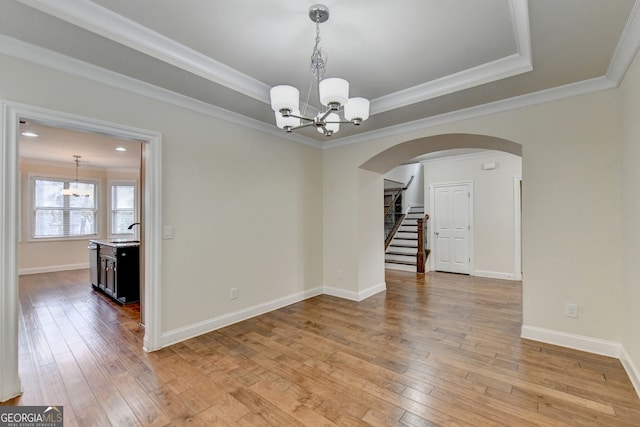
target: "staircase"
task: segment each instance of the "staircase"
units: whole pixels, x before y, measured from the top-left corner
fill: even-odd
[[[425,215],[423,206],[415,206],[410,209],[392,240],[385,253],[385,268],[404,271],[417,272],[417,267],[418,229],[417,224],[417,220],[424,217]]]

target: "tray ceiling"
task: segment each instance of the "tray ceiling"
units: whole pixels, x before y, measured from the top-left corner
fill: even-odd
[[[311,128],[286,137],[319,146],[366,140],[367,136],[503,101],[556,90],[566,91],[574,85],[608,77],[614,69],[620,78],[639,44],[634,0],[601,1],[597,0],[402,0],[388,2],[326,0],[331,16],[321,27],[321,46],[328,53],[327,75],[349,79],[352,95],[370,98],[372,117],[360,127],[343,126],[338,134],[328,139]],[[278,84],[290,84],[299,88],[303,100],[312,81],[308,65],[315,38],[315,26],[306,15],[313,2],[280,0],[236,0],[232,2],[192,0],[104,0],[65,2],[50,0],[0,0],[0,16],[6,17],[0,26],[0,52],[20,57],[41,53],[36,61],[110,83],[130,86],[142,82],[138,91],[186,105],[239,122],[278,133],[269,104],[269,87]],[[88,71],[100,66],[103,74]],[[607,85],[593,85],[594,91]]]

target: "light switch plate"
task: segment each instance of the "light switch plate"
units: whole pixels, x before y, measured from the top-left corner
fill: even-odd
[[[173,226],[163,226],[163,239],[172,239],[174,233]]]

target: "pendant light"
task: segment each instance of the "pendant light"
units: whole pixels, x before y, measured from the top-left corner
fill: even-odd
[[[74,183],[71,183],[69,187],[62,190],[61,194],[64,196],[83,197],[87,197],[91,195],[91,191],[84,189],[80,189],[78,175],[79,164],[81,156],[77,155],[72,155],[75,159],[76,177]]]

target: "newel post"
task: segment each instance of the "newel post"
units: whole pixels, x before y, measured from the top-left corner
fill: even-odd
[[[418,238],[417,247],[417,273],[425,273],[424,245],[424,229],[423,225],[425,220],[421,218],[417,220],[417,240]]]

